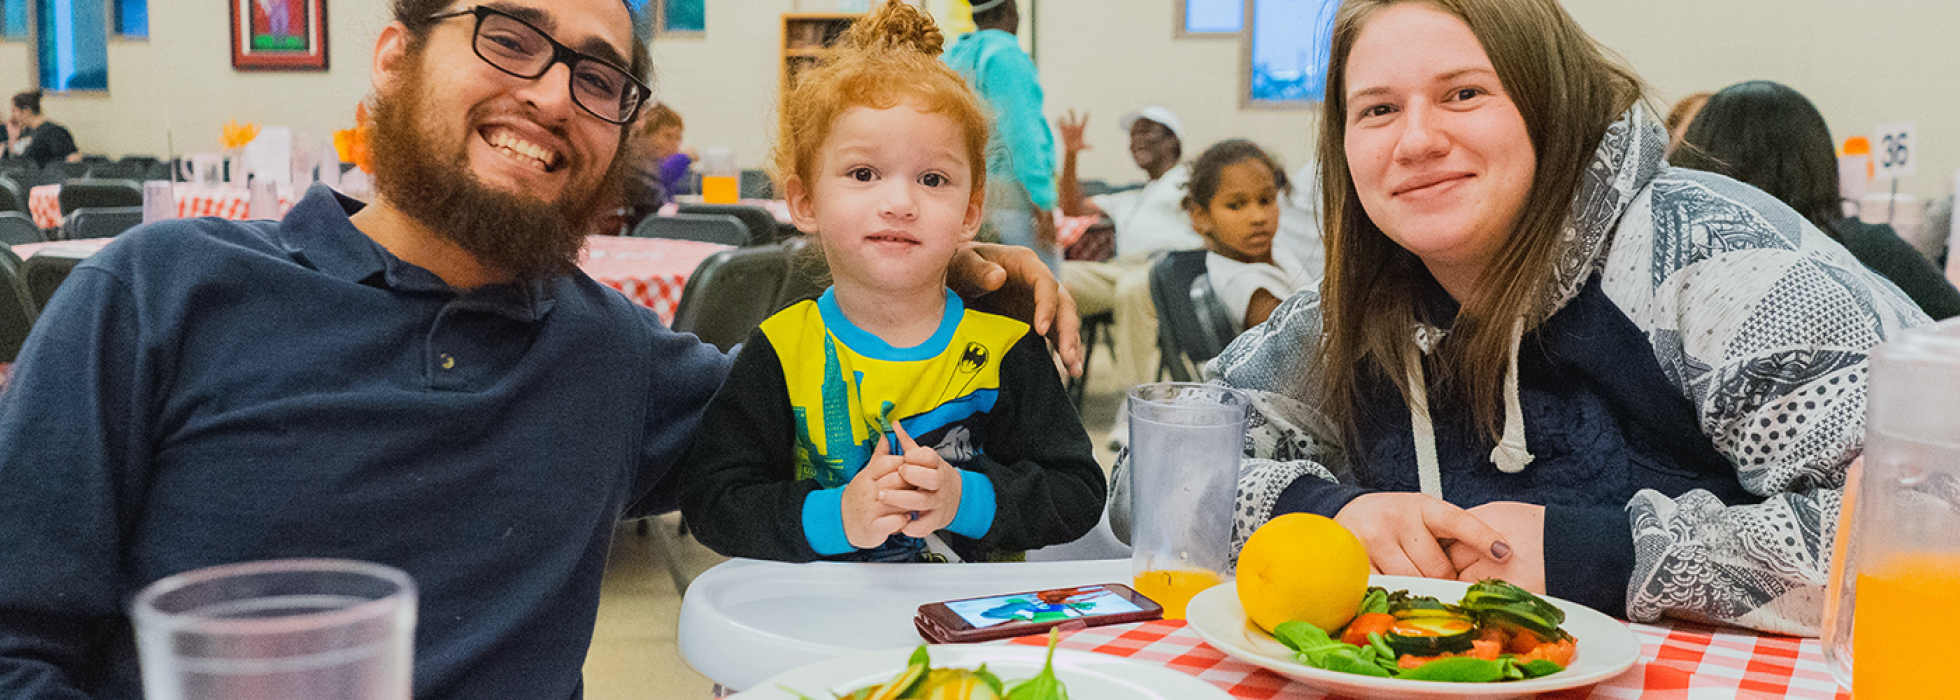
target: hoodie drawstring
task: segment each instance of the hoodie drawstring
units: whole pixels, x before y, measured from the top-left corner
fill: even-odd
[[[1490,453],[1490,459],[1502,472],[1512,474],[1521,472],[1534,458],[1527,448],[1524,432],[1524,423],[1519,395],[1519,355],[1525,320],[1521,316],[1514,324],[1509,346],[1508,363],[1503,386],[1505,410],[1505,420],[1502,438]]]
[[[1441,499],[1440,473],[1433,429],[1426,398],[1426,388],[1422,367],[1421,352],[1405,355],[1405,369],[1411,393],[1410,409],[1411,415],[1412,437],[1415,444],[1420,490],[1423,494]]]
[[[1520,473],[1534,458],[1528,449],[1524,435],[1524,422],[1519,395],[1518,358],[1525,321],[1520,317],[1513,325],[1502,391],[1505,411],[1503,437],[1490,453],[1490,460],[1504,473]],[[1440,472],[1433,427],[1426,396],[1426,385],[1421,363],[1422,352],[1405,355],[1405,373],[1409,382],[1411,398],[1410,405],[1412,436],[1416,451],[1420,492],[1441,499]]]

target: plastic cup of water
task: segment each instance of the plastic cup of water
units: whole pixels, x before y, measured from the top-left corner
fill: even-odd
[[[408,700],[411,690],[416,588],[407,574],[395,568],[367,562],[333,559],[284,559],[221,565],[165,577],[142,590],[132,605],[145,696],[151,700],[236,700],[271,698],[286,700]]]
[[[1238,472],[1250,403],[1245,393],[1222,386],[1190,383],[1155,383],[1135,386],[1129,396],[1130,446],[1129,471],[1133,538],[1132,563],[1134,588],[1164,606],[1166,618],[1181,619],[1187,602],[1196,593],[1230,579],[1230,542]]]

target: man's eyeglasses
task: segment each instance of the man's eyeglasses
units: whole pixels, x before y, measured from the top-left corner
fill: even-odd
[[[472,45],[476,54],[488,64],[512,76],[527,79],[541,78],[554,64],[563,63],[571,70],[570,91],[573,102],[600,119],[615,124],[629,124],[651,94],[651,89],[630,75],[627,70],[608,61],[573,50],[527,22],[490,7],[476,6],[430,16],[430,22],[465,16],[474,16],[476,20]]]

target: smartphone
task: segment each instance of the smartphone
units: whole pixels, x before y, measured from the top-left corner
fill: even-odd
[[[914,623],[923,638],[935,643],[960,643],[986,641],[1040,633],[1057,626],[1094,626],[1159,619],[1164,612],[1160,605],[1125,585],[1118,583],[1106,583],[930,603],[920,606]]]

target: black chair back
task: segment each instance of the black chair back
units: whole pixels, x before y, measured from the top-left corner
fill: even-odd
[[[21,266],[22,277],[24,281],[34,309],[41,310],[46,308],[49,300],[68,275],[90,253],[78,253],[53,250],[43,250],[28,258]]]
[[[797,235],[785,239],[781,244],[787,255],[788,261],[787,277],[779,293],[773,311],[779,311],[803,299],[821,294],[830,284],[830,276],[827,262],[821,253],[819,242],[811,236]]]
[[[764,208],[750,205],[724,204],[682,203],[678,207],[678,213],[683,214],[725,215],[733,216],[741,221],[749,231],[749,241],[744,245],[756,245],[774,243],[782,239],[778,222],[773,214]]]
[[[22,276],[22,262],[7,246],[0,246],[0,363],[9,363],[15,360],[21,347],[30,331],[36,316],[36,309]]]
[[[121,179],[78,179],[63,182],[59,194],[60,209],[64,218],[78,208],[125,207],[140,207],[143,202],[142,186],[137,181]]]
[[[44,242],[46,236],[41,229],[37,227],[29,216],[22,211],[0,211],[0,246],[8,246]]]
[[[140,206],[126,207],[86,207],[75,209],[65,217],[61,229],[61,237],[66,240],[74,240],[96,238],[111,238],[142,223],[142,210]]]
[[[750,238],[749,228],[739,219],[731,215],[678,214],[672,217],[660,216],[648,216],[641,220],[630,232],[633,237],[699,241],[735,246],[744,246]]]
[[[46,164],[44,170],[54,173],[59,173],[63,179],[80,179],[85,178],[92,167],[90,163],[77,161],[78,162],[58,161]]]
[[[1206,299],[1216,308],[1217,300],[1210,292],[1206,271],[1204,250],[1170,251],[1153,264],[1150,274],[1150,292],[1159,317],[1160,374],[1166,374],[1174,381],[1199,381],[1196,369],[1219,353],[1236,334],[1228,320],[1221,331],[1217,323],[1217,317],[1229,317],[1227,313],[1208,308],[1204,313],[1212,318],[1210,322],[1200,322],[1200,310],[1194,297],[1194,283],[1203,280]]]
[[[13,211],[25,214],[30,213],[27,190],[10,177],[0,175],[0,211]]]
[[[15,160],[13,161],[3,161],[9,164],[4,169],[5,176],[17,183],[24,193],[36,186],[61,183],[67,175],[59,169],[52,166],[45,168],[36,167],[31,160]],[[22,206],[26,207],[26,198],[22,197]]]
[[[1218,296],[1206,273],[1193,280],[1188,291],[1196,323],[1192,337],[1180,340],[1180,345],[1185,347],[1187,354],[1194,362],[1205,361],[1218,356],[1242,331],[1243,319],[1233,319],[1229,309]]]
[[[741,248],[718,252],[706,259],[689,277],[676,310],[672,327],[675,331],[691,333],[725,351],[744,341],[748,335],[774,312],[779,292],[787,274],[788,254],[784,247],[770,245]]]
[[[145,180],[149,172],[143,164],[121,161],[105,161],[91,162],[85,178],[92,179],[126,179],[136,181]]]
[[[750,169],[740,171],[738,186],[738,196],[743,199],[772,199],[776,198],[772,179],[766,170]]]

